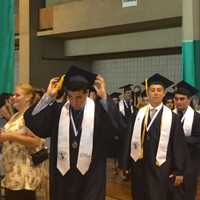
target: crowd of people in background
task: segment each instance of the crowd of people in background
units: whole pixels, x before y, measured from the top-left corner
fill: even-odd
[[[108,96],[103,77],[86,72],[76,68],[75,72],[69,70],[68,79],[55,78],[51,80],[47,89],[34,89],[30,84],[23,84],[17,85],[14,94],[0,93],[0,128],[1,158],[0,162],[1,170],[1,187],[5,189],[5,200],[19,199],[42,200],[48,200],[50,195],[52,200],[65,200],[65,196],[70,200],[105,200],[105,161],[107,157],[113,159],[113,173],[124,181],[132,181],[131,189],[134,200],[180,200],[195,200],[200,164],[200,98],[196,95],[199,91],[184,81],[175,84],[159,74],[154,75],[139,85],[128,84],[121,87]],[[47,145],[50,149],[50,189],[49,193],[49,160],[46,158],[34,165],[32,155],[43,150]],[[69,132],[63,123],[64,118],[68,119]],[[68,133],[69,137],[63,136],[63,129]],[[85,135],[84,131],[90,132],[91,138]],[[43,138],[51,138],[51,144]],[[81,151],[88,155],[81,157]],[[69,140],[67,145],[61,140]],[[71,151],[66,151],[61,148],[69,148]],[[67,167],[63,162],[67,162],[67,158],[69,163]],[[87,117],[91,120],[88,126]],[[65,116],[69,113],[69,119]],[[106,149],[102,146],[106,143]],[[87,128],[84,129],[84,122]],[[85,137],[85,141],[80,140]],[[88,143],[90,148],[84,142]]]

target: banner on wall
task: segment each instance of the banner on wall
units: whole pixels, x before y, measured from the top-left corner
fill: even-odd
[[[122,7],[125,8],[126,7],[137,6],[137,0],[122,0]]]
[[[13,91],[14,83],[14,0],[2,0],[4,1],[0,1],[0,93],[3,92],[11,92]]]

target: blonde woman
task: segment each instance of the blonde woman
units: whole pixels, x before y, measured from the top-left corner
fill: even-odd
[[[36,189],[40,186],[42,179],[42,169],[43,163],[36,166],[32,164],[31,154],[38,151],[44,145],[44,141],[37,136],[33,134],[30,130],[25,127],[24,122],[23,115],[26,110],[34,103],[35,96],[33,88],[28,84],[21,84],[16,87],[16,90],[13,96],[13,106],[18,112],[14,114],[1,131],[0,140],[3,144],[2,155],[3,153],[3,165],[5,176],[2,181],[2,185],[5,189],[6,200],[36,200]]]

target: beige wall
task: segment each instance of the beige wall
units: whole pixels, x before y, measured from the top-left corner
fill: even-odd
[[[138,0],[138,6],[126,8],[122,8],[121,0],[72,0],[67,0],[62,4],[55,5],[53,9],[53,30],[45,33],[49,34],[58,34],[103,28],[126,24],[155,20],[180,16],[182,15],[182,0],[167,0],[169,1],[162,0]],[[173,47],[180,46],[182,37],[181,27],[175,28],[133,33],[113,35],[111,34],[116,34],[111,32],[109,36],[94,37],[79,39],[65,40],[65,51],[64,55],[67,56],[86,55],[102,53],[111,53],[137,50]],[[58,4],[58,1],[54,2]]]
[[[159,19],[180,16],[182,15],[182,0],[138,0],[138,7],[121,8],[121,0],[80,0],[78,1],[69,1],[68,3],[56,5],[54,9],[54,28],[53,32],[56,33],[65,32],[69,32],[99,28],[131,23]]]
[[[19,33],[20,31],[19,40],[19,58],[18,81],[21,83],[25,82],[29,82],[30,76],[29,77],[30,69],[30,21],[28,17],[26,17],[30,15],[29,9],[30,5],[30,1],[24,0],[20,0],[20,2],[18,2],[19,9]],[[28,9],[23,9],[26,8]]]
[[[183,40],[187,41],[188,40],[199,40],[200,38],[200,1],[198,0],[193,0],[187,1],[189,0],[183,0],[183,36]]]
[[[142,32],[125,34],[108,36],[100,37],[89,38],[69,40],[65,41],[65,55],[67,56],[88,55],[92,54],[111,53],[131,51],[139,50],[154,49],[173,47],[181,46],[181,28],[170,28],[172,29],[167,29],[151,31]]]
[[[19,72],[19,81],[29,81],[37,87],[45,87],[48,83],[49,79],[54,76],[65,72],[71,63],[77,63],[84,66],[91,66],[92,61],[87,62],[81,61],[69,61],[63,56],[76,56],[81,55],[122,52],[136,50],[153,49],[180,46],[181,40],[181,27],[166,29],[162,29],[143,32],[121,34],[115,35],[110,35],[98,37],[67,40],[65,38],[45,36],[45,31],[42,37],[37,36],[38,26],[39,8],[43,7],[44,0],[19,0],[20,6],[19,14],[20,18],[20,27]],[[138,7],[121,8],[121,0],[71,0],[63,4],[55,5],[53,15],[53,31],[49,32],[59,34],[77,31],[108,27],[138,22],[174,17],[182,15],[182,0],[138,0]]]

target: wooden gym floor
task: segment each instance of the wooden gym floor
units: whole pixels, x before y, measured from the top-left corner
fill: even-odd
[[[118,175],[114,174],[113,161],[114,160],[109,159],[107,163],[107,196],[106,200],[132,200],[131,197],[130,185],[130,181],[123,181],[119,174]],[[199,175],[198,182],[197,195],[196,200],[200,200],[200,177]]]

